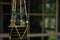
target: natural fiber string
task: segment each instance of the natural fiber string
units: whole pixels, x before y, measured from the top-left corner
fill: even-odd
[[[17,26],[15,25],[16,19],[13,18],[13,15],[11,16],[11,19],[14,19],[14,24],[11,31],[10,36],[12,36],[12,31],[14,26],[19,36],[20,40],[23,39],[23,37],[27,31],[28,28],[28,23],[27,22],[28,20],[26,21],[27,25],[26,25],[26,28],[23,35],[22,35],[22,37],[20,37],[20,34],[19,31],[18,31]],[[14,5],[13,4],[12,11],[16,11],[16,0],[14,0],[14,2],[13,2]],[[25,6],[24,7],[25,7],[25,13],[27,17],[26,4],[25,0],[24,0],[24,4]],[[21,0],[20,0],[20,4],[21,4]],[[15,1],[15,4],[14,4]],[[21,5],[20,5],[21,6]],[[12,21],[12,20],[11,21]]]
[[[25,5],[26,5],[25,0],[23,0],[23,3],[22,0],[20,0],[20,26],[22,26],[22,14],[23,12],[22,11],[24,10],[22,9],[22,4],[23,4],[24,1],[24,8],[25,8],[24,12],[25,11],[25,15],[27,16],[26,7]],[[28,27],[26,26],[26,28],[23,34],[22,37],[20,37],[20,40],[22,40],[27,30]],[[22,10],[22,11],[21,10]]]
[[[10,34],[9,40],[11,40],[12,33],[13,27],[15,24],[13,18],[14,20],[13,15],[12,13],[11,16],[11,21],[10,19],[11,22],[9,27],[11,27],[12,26]],[[14,7],[15,5],[16,0],[13,0],[12,3],[12,12],[15,11],[16,11]],[[13,24],[14,24],[14,25],[13,26]]]
[[[28,27],[28,20],[26,20],[26,25],[27,23],[26,28],[22,36],[22,40],[24,36],[27,31]],[[27,16],[26,5],[26,1],[24,0],[24,5],[25,11],[24,9],[25,12],[26,17]]]
[[[20,39],[20,35],[18,30],[15,24],[16,20],[16,18],[15,20],[13,15],[12,13],[11,20],[12,21],[14,21],[14,25],[13,24],[12,22],[13,28],[12,26],[10,36],[12,36],[12,32],[14,26],[15,28],[19,36]],[[13,0],[12,5],[12,12],[15,11],[16,13],[16,0]],[[12,38],[8,39],[11,40],[11,39]],[[10,24],[10,26],[11,26],[11,25]]]

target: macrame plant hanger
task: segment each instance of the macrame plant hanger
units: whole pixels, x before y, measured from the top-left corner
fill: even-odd
[[[12,1],[12,12],[11,12],[11,20],[10,20],[10,25],[9,25],[9,40],[22,40],[23,38],[27,37],[27,31],[28,31],[29,21],[28,20],[29,20],[29,15],[28,15],[26,10],[28,10],[26,9],[26,1],[25,0],[23,0],[23,3],[22,0],[20,0],[20,12],[19,15],[20,15],[20,25],[16,25],[15,23],[16,23],[17,12],[16,12],[16,0],[14,0]],[[24,19],[25,20],[25,29],[23,29],[24,27],[22,26],[23,25],[22,22],[23,22],[23,17],[25,15],[26,19]],[[22,9],[23,7],[22,7],[22,3],[24,4],[24,14],[23,11],[22,11],[23,9]],[[21,31],[24,30],[23,33]],[[14,32],[15,30],[16,32]],[[22,30],[21,29],[22,28]],[[22,3],[21,2],[22,2]],[[23,15],[23,16],[22,16]],[[16,33],[16,34],[15,33]],[[22,33],[22,34],[21,33]],[[18,36],[18,37],[17,36]],[[16,38],[17,37],[17,38]]]

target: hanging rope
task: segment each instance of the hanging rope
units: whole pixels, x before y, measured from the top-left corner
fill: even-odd
[[[20,40],[22,40],[23,39],[25,34],[27,33],[28,27],[29,26],[28,23],[28,17],[27,13],[26,9],[27,11],[26,6],[26,2],[27,1],[23,0],[24,1],[22,2],[22,0],[20,0],[20,26],[21,28],[22,27],[23,17],[25,14],[26,16],[26,21],[24,18],[25,22],[25,28],[26,26],[25,32],[24,30],[22,37],[21,35],[18,28],[16,27],[20,27],[18,26],[15,24],[16,20],[17,15],[16,17],[17,13],[16,12],[16,0],[13,0],[12,3],[12,9],[11,20],[10,19],[11,22],[9,27],[11,27],[11,31],[9,35],[10,35],[9,40],[11,40],[12,32],[14,29],[12,28],[15,28],[18,34]],[[23,11],[23,7],[22,6],[23,4],[21,4],[24,3],[24,10],[24,14]]]
[[[11,27],[11,30],[9,40],[11,40],[12,33],[14,26],[19,36],[20,39],[20,35],[18,30],[15,24],[16,20],[16,0],[13,0],[12,3],[12,10],[11,19],[11,23],[9,27]]]
[[[26,2],[27,1],[23,0],[24,1],[20,0],[20,13],[21,17],[20,15],[21,19],[20,21],[22,24],[22,19],[23,21],[22,16],[22,15],[26,15],[27,16],[26,6]],[[26,24],[26,28],[21,38],[22,40],[23,38],[26,33],[28,28],[28,24],[24,23]],[[23,7],[22,6],[24,2],[24,9],[25,13],[23,13]],[[22,11],[21,12],[21,10],[22,10]]]

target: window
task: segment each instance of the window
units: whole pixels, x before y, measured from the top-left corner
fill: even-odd
[[[26,40],[59,40],[60,38],[60,34],[59,36],[60,32],[59,34],[60,30],[59,27],[60,29],[59,25],[60,27],[60,20],[59,22],[60,18],[59,15],[60,11],[59,13],[60,8],[59,4],[60,6],[60,3],[57,2],[60,0],[26,0],[27,7],[27,11],[30,16],[29,25],[29,26],[28,30],[29,28],[28,33],[29,31],[28,35],[28,39]],[[5,33],[9,33],[8,32],[8,26],[10,25],[11,13],[11,4],[12,0],[4,0],[0,2],[0,10],[1,10],[0,14],[1,12],[0,16],[1,14],[0,19],[1,19],[0,22],[1,22],[0,25],[0,33],[3,33],[6,35]],[[4,40],[6,39],[4,38],[3,38]],[[19,5],[18,3],[17,5]],[[16,8],[18,9],[20,8]],[[18,11],[20,10],[16,10]],[[7,38],[6,40],[8,40]],[[2,17],[2,15],[3,15],[3,16]],[[4,34],[2,34],[2,35],[3,35]],[[7,35],[8,35],[9,34],[7,34]]]

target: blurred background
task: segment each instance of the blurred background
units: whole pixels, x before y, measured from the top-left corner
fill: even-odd
[[[29,20],[29,29],[28,32],[29,32],[29,34],[46,34],[45,36],[43,35],[43,36],[37,36],[37,37],[29,37],[29,40],[60,40],[60,35],[59,34],[60,34],[60,16],[59,16],[60,14],[59,13],[60,13],[59,9],[60,10],[60,0],[26,0],[27,7],[26,8],[27,8],[27,11],[30,17],[30,20]],[[0,34],[8,34],[8,27],[10,25],[10,19],[11,19],[11,9],[12,9],[12,4],[11,4],[12,0],[0,0]],[[9,40],[9,38],[0,38],[0,40]],[[17,5],[18,5],[18,2],[17,2]],[[55,35],[52,35],[52,34],[55,34]],[[48,34],[50,34],[48,35]],[[57,35],[55,36],[55,35]],[[57,34],[58,34],[58,35]]]

